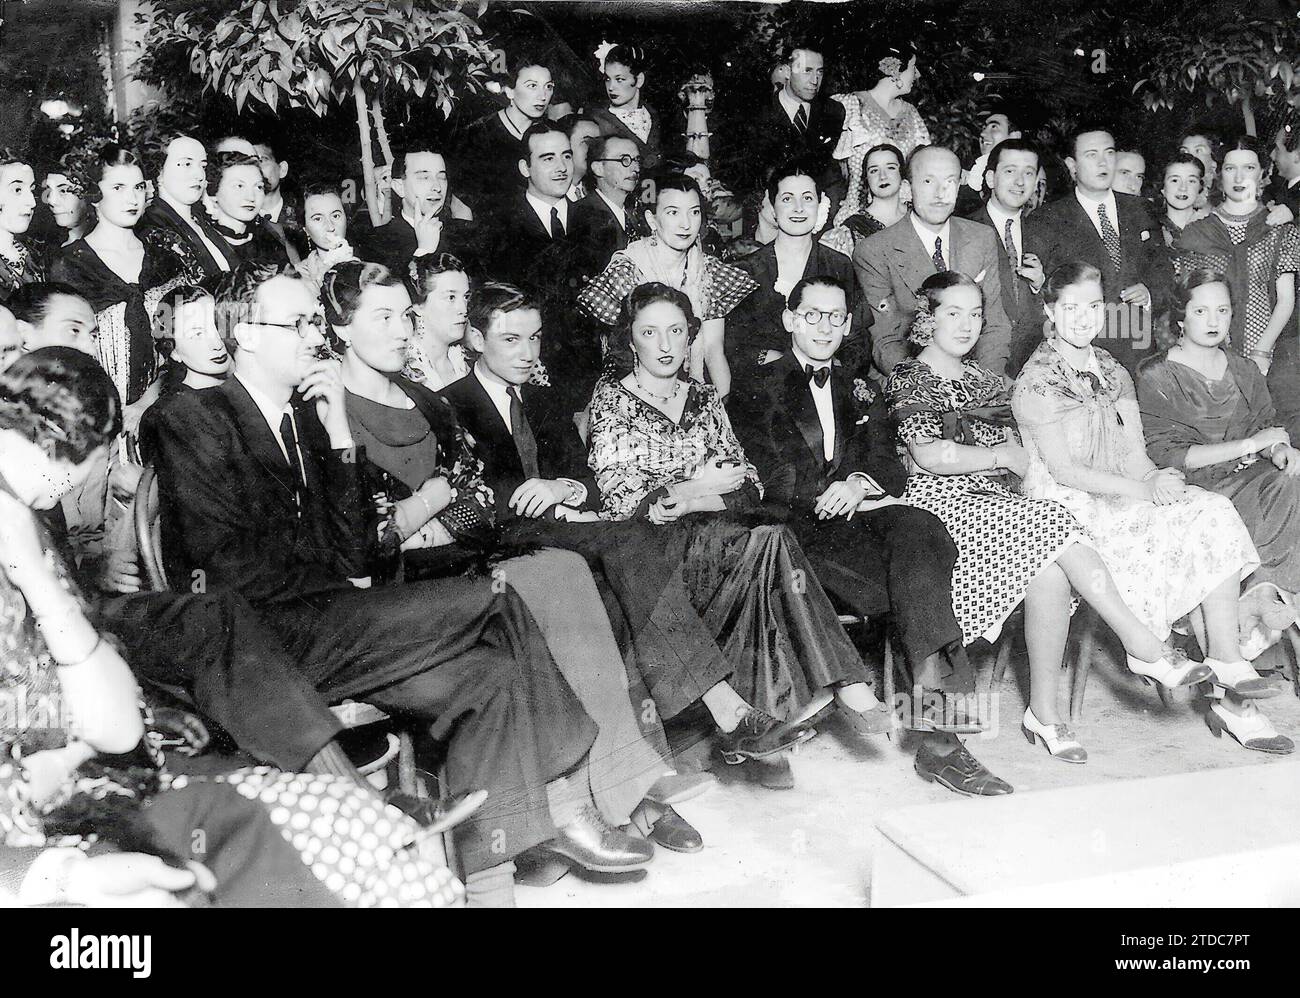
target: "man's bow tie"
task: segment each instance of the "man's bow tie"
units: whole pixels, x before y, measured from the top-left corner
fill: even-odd
[[[826,367],[816,368],[810,364],[806,364],[805,368],[809,381],[814,383],[819,389],[825,386],[831,374],[831,367]]]

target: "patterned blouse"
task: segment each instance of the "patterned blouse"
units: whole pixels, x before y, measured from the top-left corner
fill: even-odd
[[[691,479],[707,462],[717,458],[737,460],[746,468],[745,485],[761,498],[762,488],[756,469],[746,458],[715,389],[691,380],[680,422],[673,422],[668,416],[641,399],[617,381],[605,378],[597,386],[590,405],[590,438],[589,461],[604,500],[603,519],[630,520],[644,499],[656,490]]]
[[[44,245],[37,240],[18,239],[19,258],[15,260],[0,254],[0,303],[6,302],[21,285],[45,281],[46,267],[44,261],[46,253]]]
[[[1261,207],[1253,215],[1239,219],[1227,217],[1216,209],[1208,217],[1191,222],[1178,234],[1173,244],[1175,272],[1181,276],[1196,268],[1211,268],[1228,276],[1233,304],[1231,346],[1239,352],[1246,353],[1254,349],[1268,324],[1276,303],[1276,283],[1282,276],[1300,271],[1300,228],[1292,224],[1269,226],[1266,222],[1267,210]]]
[[[1010,442],[1019,443],[1019,436],[1012,420],[1008,397],[1002,377],[970,360],[964,361],[962,377],[958,380],[944,379],[920,359],[910,359],[897,365],[887,380],[884,387],[899,441],[899,454],[911,473],[926,473],[911,460],[908,445],[946,439],[967,445],[993,447]]]
[[[863,200],[864,185],[862,155],[866,149],[885,143],[893,144],[901,151],[905,160],[914,149],[931,141],[928,128],[915,107],[906,101],[900,101],[903,110],[893,119],[871,97],[860,97],[856,92],[832,96],[845,106],[844,126],[833,155],[836,160],[847,160],[849,165],[848,192],[837,213],[833,224],[840,225],[865,207]],[[910,200],[910,188],[905,182],[902,193],[903,200]]]

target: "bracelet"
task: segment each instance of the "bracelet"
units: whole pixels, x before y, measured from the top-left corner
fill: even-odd
[[[1265,351],[1257,349],[1249,351],[1248,356],[1255,357],[1261,357],[1268,360],[1271,360],[1273,356],[1273,351]]]
[[[99,649],[103,642],[102,636],[96,631],[96,640],[88,652],[78,660],[70,662],[64,662],[55,660],[55,664],[60,668],[73,668],[85,664],[92,658]]]
[[[991,451],[993,462],[991,466],[988,470],[992,471],[1000,469],[1000,459],[996,450]]]
[[[436,515],[431,505],[425,497],[417,490],[412,493],[412,495],[420,500],[425,507],[428,515],[428,519],[433,519]]]

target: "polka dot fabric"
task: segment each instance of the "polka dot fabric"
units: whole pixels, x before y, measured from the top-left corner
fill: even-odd
[[[273,823],[315,877],[349,907],[436,908],[460,905],[464,897],[464,888],[445,866],[422,858],[412,845],[420,827],[394,807],[383,805],[347,780],[331,776],[284,773],[267,767],[256,767],[213,778],[215,782],[226,782],[245,798],[262,803]],[[179,789],[187,780],[178,776],[171,784]]]

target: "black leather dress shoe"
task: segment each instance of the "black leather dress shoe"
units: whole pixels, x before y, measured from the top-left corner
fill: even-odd
[[[902,718],[903,726],[911,730],[927,733],[971,734],[986,730],[989,724],[980,714],[983,705],[974,700],[974,694],[955,694],[951,692],[938,690],[924,690],[918,703],[914,696],[911,711],[905,711]]]
[[[601,873],[615,873],[632,871],[649,863],[654,856],[654,846],[650,841],[634,837],[608,824],[593,806],[588,805],[581,810],[577,819],[562,827],[557,837],[541,845],[541,849],[560,856],[589,871]]]
[[[780,753],[813,736],[816,732],[804,725],[792,725],[781,721],[755,708],[751,708],[733,732],[720,732],[717,739],[717,745],[725,761],[731,765],[736,765],[747,759],[760,759]]]
[[[672,808],[668,807],[650,828],[649,837],[656,844],[671,851],[683,853],[697,853],[703,850],[703,842],[701,834]]]
[[[1013,787],[993,774],[968,752],[963,744],[948,755],[940,755],[933,752],[928,745],[924,744],[918,749],[914,765],[917,773],[928,782],[937,782],[955,792],[971,796],[997,796],[1013,793]]]

